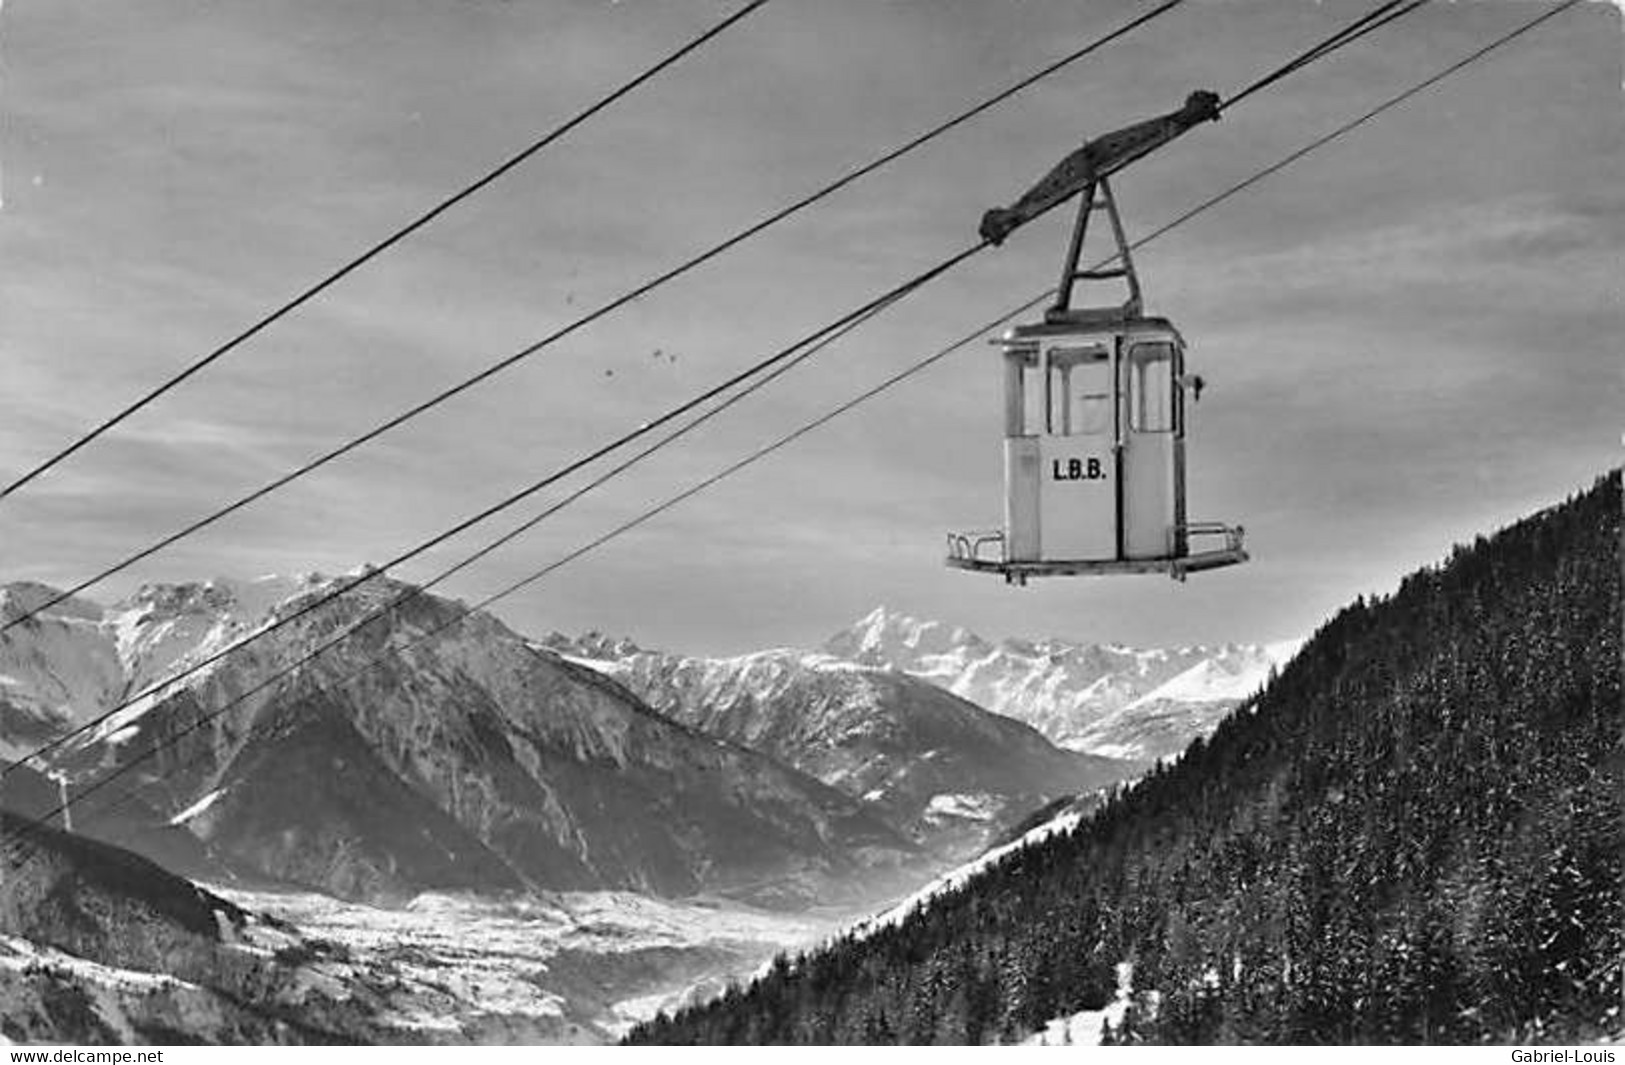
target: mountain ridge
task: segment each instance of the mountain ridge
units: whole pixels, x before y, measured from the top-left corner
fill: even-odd
[[[1036,807],[1063,795],[1092,792],[1139,772],[1140,763],[1060,750],[1028,725],[987,711],[928,682],[901,671],[846,661],[820,651],[771,649],[725,658],[698,658],[645,650],[629,639],[591,633],[573,639],[554,632],[542,645],[625,684],[660,713],[705,732],[759,750],[883,811],[922,842],[956,836],[958,855],[978,848]]]
[[[314,576],[147,586],[99,616],[85,604],[33,619],[0,647],[0,719],[25,726],[11,731],[12,751],[66,732],[153,675],[181,669],[284,617],[287,624],[163,691],[134,702],[52,757],[52,768],[80,787],[157,749],[157,757],[127,778],[147,807],[175,818],[243,874],[296,881],[351,897],[393,898],[430,888],[621,887],[665,894],[739,888],[789,900],[860,887],[868,870],[886,880],[915,858],[915,846],[839,791],[746,748],[726,745],[656,713],[615,682],[540,651],[496,619],[386,578],[372,580],[308,615],[291,617],[312,595],[327,594],[342,578]],[[255,687],[312,647],[377,611],[383,616],[261,692]],[[331,767],[299,788],[287,787],[285,759]],[[7,600],[21,603],[39,590],[25,586]]]
[[[996,643],[959,626],[919,618],[881,606],[824,642],[823,651],[854,662],[911,673],[992,711],[1033,725],[1059,746],[1104,756],[1148,761],[1175,755],[1196,736],[1205,734],[1294,654],[1302,641],[1289,640],[1266,644],[1187,645],[1168,648],[1137,648],[1119,643],[1079,643],[1054,637],[1041,639],[1007,638]]]

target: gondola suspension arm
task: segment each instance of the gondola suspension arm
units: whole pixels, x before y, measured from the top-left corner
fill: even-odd
[[[1015,229],[1073,196],[1113,172],[1161,147],[1197,125],[1219,119],[1220,97],[1214,92],[1203,90],[1191,93],[1182,107],[1176,111],[1141,122],[1090,140],[1068,156],[1014,204],[1007,208],[994,208],[984,214],[978,232],[986,240],[997,246]]]

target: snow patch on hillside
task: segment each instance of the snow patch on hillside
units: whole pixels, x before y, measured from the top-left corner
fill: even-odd
[[[1023,1041],[1021,1045],[1057,1046],[1064,1045],[1100,1045],[1105,1024],[1109,1023],[1114,1028],[1120,1026],[1131,1001],[1133,967],[1131,962],[1122,962],[1116,966],[1117,984],[1114,1000],[1101,1010],[1083,1011],[1053,1019],[1041,1030]]]
[[[181,825],[200,815],[215,803],[224,793],[226,789],[215,789],[207,793],[197,801],[176,814],[169,821],[169,825]]]
[[[83,982],[97,987],[142,990],[187,988],[196,986],[169,975],[114,967],[99,963],[15,936],[0,935],[0,971],[22,973],[41,968],[72,976]]]
[[[993,821],[1003,806],[998,797],[984,793],[967,794],[959,793],[945,793],[932,796],[925,809],[924,816],[929,819],[956,818],[974,821]]]

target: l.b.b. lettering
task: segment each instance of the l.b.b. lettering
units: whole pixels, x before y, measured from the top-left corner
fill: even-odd
[[[1101,480],[1107,477],[1102,460],[1098,457],[1083,458],[1052,459],[1052,479],[1059,481]]]

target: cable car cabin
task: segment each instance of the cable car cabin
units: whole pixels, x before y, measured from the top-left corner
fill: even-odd
[[[1201,380],[1185,373],[1183,339],[1166,319],[1073,311],[1062,320],[1017,327],[996,343],[1003,345],[1005,514],[1003,531],[949,534],[949,566],[999,574],[1020,585],[1033,576],[1164,572],[1175,577],[1246,561],[1241,529],[1217,523],[1191,523],[1186,519],[1184,439],[1187,398],[1194,399]]]
[[[949,533],[949,566],[999,574],[1018,585],[1035,576],[1165,572],[1175,577],[1246,561],[1240,526],[1188,522],[1185,507],[1185,423],[1188,397],[1194,402],[1202,382],[1185,371],[1183,338],[1166,319],[1144,316],[1141,288],[1108,175],[1218,114],[1219,96],[1199,90],[1176,111],[1089,140],[1011,206],[985,212],[979,231],[985,242],[998,245],[1014,230],[1074,196],[1081,198],[1054,302],[1040,323],[1016,327],[999,341],[1004,350],[1004,528],[996,532]],[[1079,268],[1092,213],[1104,213],[1115,251],[1093,268]],[[1126,299],[1114,306],[1073,307],[1077,283],[1119,282],[1126,286]]]

